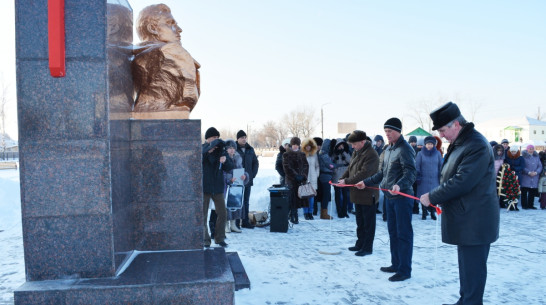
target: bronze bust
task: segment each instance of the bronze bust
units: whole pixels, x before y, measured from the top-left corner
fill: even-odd
[[[136,97],[133,113],[135,118],[187,118],[196,104],[200,94],[199,63],[181,46],[180,35],[182,30],[175,21],[168,6],[164,4],[146,6],[140,13],[137,20],[137,33],[142,43],[135,50],[135,57],[133,61],[133,74]],[[172,116],[176,112],[183,114]],[[151,113],[157,113],[155,117]]]

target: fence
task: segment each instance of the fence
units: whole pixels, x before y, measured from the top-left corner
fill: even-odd
[[[0,160],[18,160],[19,158],[19,152],[0,152]]]

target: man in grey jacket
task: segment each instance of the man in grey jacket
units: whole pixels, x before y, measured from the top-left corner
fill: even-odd
[[[429,114],[434,124],[433,129],[450,142],[441,172],[440,185],[429,192],[421,196],[420,201],[425,206],[429,206],[431,203],[441,205],[443,213],[441,219],[442,241],[449,244],[457,245],[460,282],[460,297],[456,305],[483,304],[483,297],[487,274],[487,261],[491,243],[497,240],[499,235],[499,210],[495,187],[494,157],[488,141],[474,128],[474,124],[465,120],[456,104],[449,102]]]
[[[385,132],[389,145],[384,152],[384,157],[382,165],[376,174],[363,180],[356,184],[357,188],[362,189],[369,185],[380,184],[380,187],[390,191],[384,193],[387,198],[387,222],[390,241],[391,261],[392,265],[387,267],[381,267],[380,270],[384,272],[395,273],[393,276],[389,277],[389,281],[403,281],[411,277],[411,270],[413,246],[412,211],[413,207],[413,199],[408,198],[398,194],[398,192],[414,195],[412,186],[416,178],[415,155],[414,149],[409,145],[401,134],[402,124],[398,118],[391,118],[385,122],[384,127]]]

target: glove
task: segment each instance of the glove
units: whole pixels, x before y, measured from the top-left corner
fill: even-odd
[[[305,177],[301,175],[296,175],[295,180],[300,183],[304,181]]]

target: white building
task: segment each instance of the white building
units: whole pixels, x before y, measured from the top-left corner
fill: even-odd
[[[500,143],[502,139],[506,139],[512,144],[520,145],[529,144],[534,144],[538,149],[543,150],[546,145],[546,122],[528,117],[522,117],[520,118],[510,118],[494,119],[478,123],[476,123],[476,129],[480,132],[490,141],[495,141]]]

